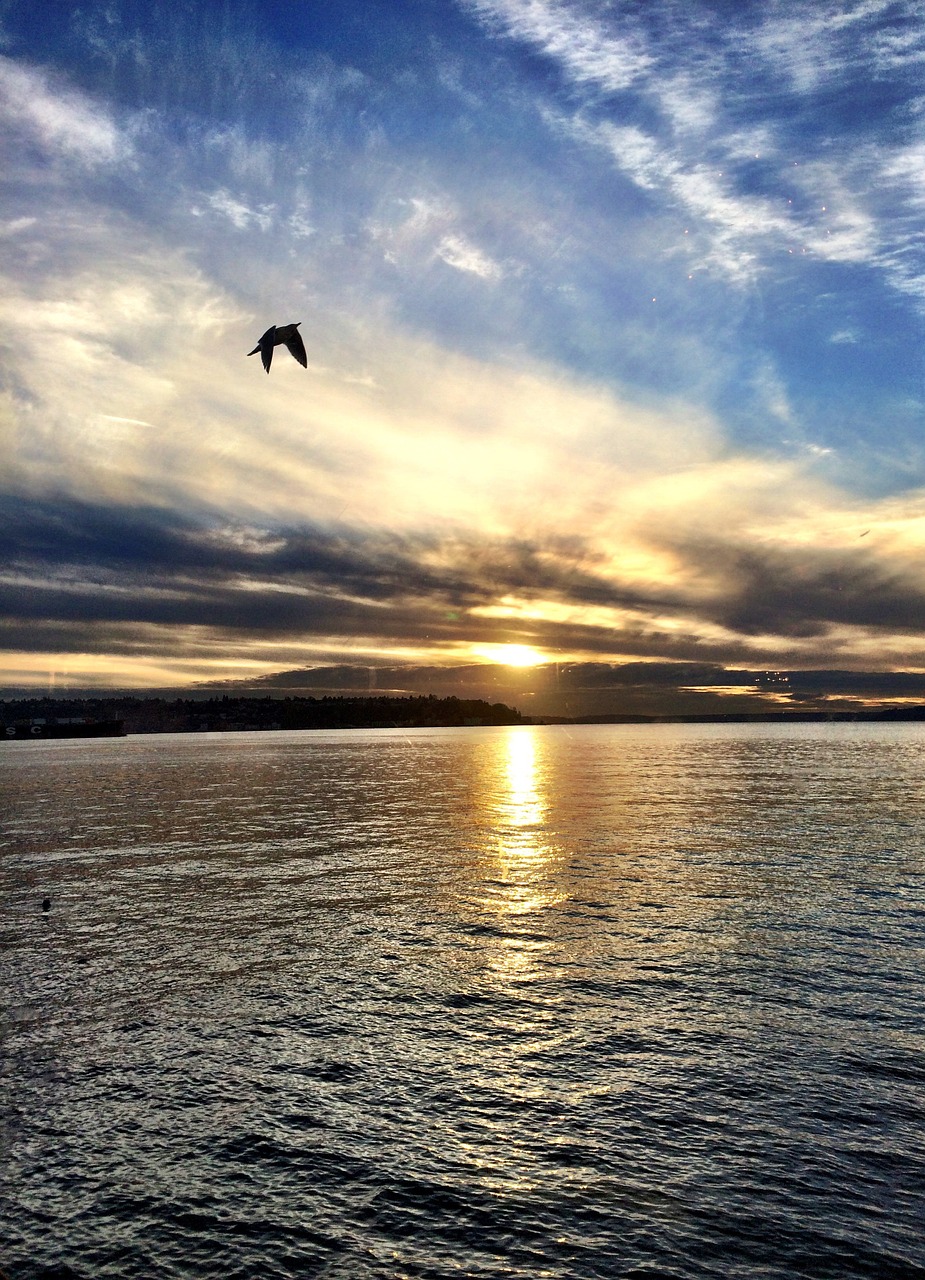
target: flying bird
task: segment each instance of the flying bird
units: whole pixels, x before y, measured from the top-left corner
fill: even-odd
[[[269,374],[274,346],[284,344],[292,355],[303,367],[307,368],[307,357],[303,341],[298,329],[301,321],[280,326],[272,326],[263,334],[255,348],[247,356],[260,352],[264,368]]]

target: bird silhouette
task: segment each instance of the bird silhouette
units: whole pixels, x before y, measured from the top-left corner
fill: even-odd
[[[298,363],[307,369],[307,357],[303,341],[298,329],[301,321],[280,326],[272,326],[263,334],[255,348],[247,354],[250,356],[260,352],[264,368],[269,374],[274,346],[284,344]]]

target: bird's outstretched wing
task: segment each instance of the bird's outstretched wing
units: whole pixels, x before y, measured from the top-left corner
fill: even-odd
[[[303,340],[297,329],[293,329],[292,333],[286,340],[286,346],[291,354],[303,367],[307,368],[307,356]]]
[[[266,372],[269,373],[276,336],[276,326],[271,326],[260,339],[257,346],[248,354],[249,356],[255,354],[259,351],[261,355],[262,362]]]

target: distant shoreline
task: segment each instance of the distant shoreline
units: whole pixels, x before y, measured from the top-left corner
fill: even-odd
[[[0,701],[0,738],[91,736],[87,730],[91,723],[120,722],[127,734],[182,732],[223,732],[257,730],[437,727],[470,727],[527,723],[518,711],[506,705],[477,699],[439,698],[430,696],[394,697],[372,695],[368,697],[276,698],[219,697],[194,699],[125,696],[71,699],[47,697]],[[71,725],[77,732],[55,732]]]
[[[452,697],[408,696],[241,697],[179,698],[104,696],[72,699],[49,696],[0,700],[0,739],[103,736],[94,734],[90,726],[119,721],[127,734],[305,729],[440,728],[525,725],[652,724],[756,724],[925,722],[925,705],[836,711],[792,710],[674,714],[603,714],[572,717],[524,714],[506,704]]]
[[[678,714],[622,715],[614,714],[578,717],[561,721],[562,723],[579,724],[685,723],[777,723],[834,722],[878,722],[925,721],[925,705],[908,708],[892,708],[851,711],[800,711]],[[561,722],[557,718],[547,717],[544,722]]]

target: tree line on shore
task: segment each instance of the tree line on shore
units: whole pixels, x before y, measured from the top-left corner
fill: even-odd
[[[362,728],[377,727],[452,727],[472,725],[511,725],[525,722],[518,711],[504,704],[456,697],[415,696],[311,697],[246,697],[222,695],[210,698],[163,698],[125,695],[72,699],[48,696],[0,701],[0,722],[7,724],[40,721],[92,720],[123,721],[126,732],[193,732],[254,729]]]

